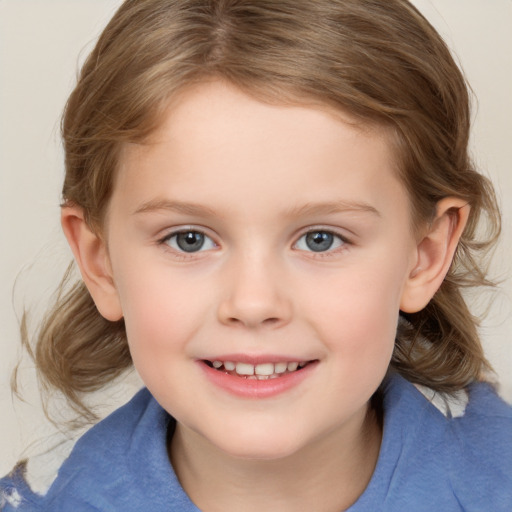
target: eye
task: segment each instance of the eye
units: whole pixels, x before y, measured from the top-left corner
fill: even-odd
[[[301,236],[297,242],[295,247],[300,250],[318,252],[324,252],[338,248],[348,243],[343,237],[329,231],[321,230],[314,230],[316,231],[311,231]]]
[[[185,230],[173,233],[164,238],[161,242],[166,244],[173,249],[180,252],[192,253],[212,249],[216,247],[215,242],[209,237],[200,231],[190,230]]]

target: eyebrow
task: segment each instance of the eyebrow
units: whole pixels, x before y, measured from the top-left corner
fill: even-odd
[[[349,212],[355,212],[368,213],[376,216],[381,217],[380,212],[374,207],[369,204],[362,202],[354,202],[339,200],[340,201],[335,201],[315,203],[306,203],[305,205],[289,210],[285,215],[294,216],[304,216],[325,215]]]
[[[188,215],[197,216],[215,216],[215,211],[203,205],[178,201],[173,201],[165,199],[154,199],[156,200],[151,200],[144,203],[133,212],[133,214],[148,213],[162,211],[172,211]]]
[[[284,212],[284,217],[296,217],[322,215],[350,212],[355,212],[368,213],[376,216],[381,217],[380,212],[372,206],[366,203],[340,200],[341,201],[335,201],[316,203],[308,203],[288,210]],[[187,215],[202,217],[211,217],[219,215],[212,209],[200,204],[164,199],[156,199],[145,202],[133,212],[134,215],[142,213],[149,213],[163,211],[171,211]]]

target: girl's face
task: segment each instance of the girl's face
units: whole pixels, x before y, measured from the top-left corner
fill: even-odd
[[[355,127],[328,109],[263,104],[224,83],[212,82],[188,91],[176,102],[150,143],[126,148],[107,217],[107,236],[111,269],[135,367],[156,399],[176,419],[182,432],[232,456],[255,458],[277,458],[292,454],[330,436],[357,430],[364,422],[368,401],[382,381],[391,358],[402,294],[417,260],[407,194],[394,173],[392,156],[383,133]]]

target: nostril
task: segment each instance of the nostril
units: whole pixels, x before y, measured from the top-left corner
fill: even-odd
[[[228,291],[226,296],[222,297],[218,305],[217,316],[221,323],[235,327],[240,326],[255,328],[264,326],[275,328],[280,325],[288,323],[292,316],[292,305],[287,293],[277,294],[269,287],[259,285],[255,278],[249,283],[244,283],[244,279],[235,281],[235,289]]]
[[[260,323],[262,325],[266,325],[271,326],[276,324],[279,323],[280,319],[276,317],[272,317],[263,319],[261,322],[257,322],[245,321],[241,319],[235,317],[231,317],[227,319],[229,324],[240,324],[247,325]]]

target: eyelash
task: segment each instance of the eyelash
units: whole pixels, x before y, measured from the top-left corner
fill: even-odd
[[[206,252],[203,250],[188,252],[177,247],[172,247],[169,242],[173,239],[178,237],[181,234],[190,234],[201,235],[205,241],[209,240],[214,247],[218,247],[211,237],[202,230],[197,228],[187,227],[169,233],[157,241],[158,245],[163,246],[165,250],[171,251],[178,258],[185,260],[193,258],[197,258],[197,254],[201,252]],[[204,243],[200,248],[201,250]]]
[[[197,258],[198,254],[219,246],[213,239],[202,230],[194,227],[189,227],[180,229],[167,234],[156,242],[167,250],[172,251],[174,255],[184,260],[193,258]],[[347,249],[352,243],[349,239],[333,230],[324,228],[309,228],[301,234],[295,242],[292,247],[297,250],[307,253],[311,253],[314,257],[323,258],[335,255],[342,251]],[[310,248],[310,250],[298,248],[299,243],[310,235],[317,235],[319,234],[332,236],[333,240],[332,243],[338,243],[337,247],[331,248],[330,246],[324,251],[316,251]],[[186,251],[179,247],[172,247],[169,242],[173,239],[178,237],[181,234],[192,234],[204,237],[204,241],[197,251]],[[203,250],[204,244],[208,239],[213,247]],[[176,246],[179,243],[175,242]]]
[[[333,236],[333,243],[338,243],[337,247],[332,248],[330,245],[325,251],[315,251],[311,249],[310,250],[298,249],[311,254],[318,258],[324,258],[333,256],[338,254],[342,251],[346,250],[348,246],[352,245],[351,241],[348,238],[333,230],[320,227],[318,228],[310,228],[301,234],[301,235],[294,244],[294,248],[296,248],[302,239],[306,239],[310,235],[315,235],[319,234]]]

